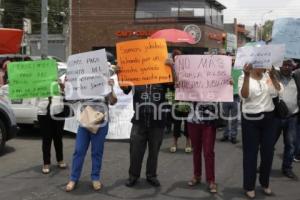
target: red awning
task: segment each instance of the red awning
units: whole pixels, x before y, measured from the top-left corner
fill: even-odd
[[[19,53],[21,45],[23,35],[23,31],[19,29],[12,29],[4,28],[0,28],[0,54],[14,54]]]

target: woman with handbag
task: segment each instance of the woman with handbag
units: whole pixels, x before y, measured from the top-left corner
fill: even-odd
[[[66,186],[66,191],[69,192],[75,189],[76,184],[79,180],[81,173],[85,156],[90,143],[91,143],[92,163],[92,169],[91,176],[93,189],[97,191],[101,189],[102,185],[100,181],[100,173],[104,148],[104,144],[106,136],[108,132],[108,104],[113,105],[117,102],[116,96],[113,90],[114,81],[109,79],[109,84],[112,88],[112,92],[105,97],[101,98],[102,99],[85,100],[82,107],[80,117],[80,125],[78,129],[76,139],[75,150],[73,155],[73,159],[71,171],[70,180]]]
[[[244,182],[243,186],[245,190],[245,195],[251,199],[255,198],[255,188],[257,168],[257,162],[258,152],[260,149],[261,161],[259,172],[259,181],[263,190],[262,190],[265,195],[271,195],[272,192],[269,186],[269,181],[273,158],[274,150],[274,144],[276,136],[276,122],[274,125],[274,105],[272,99],[272,97],[276,96],[283,91],[283,87],[276,78],[275,73],[276,73],[274,68],[266,73],[266,69],[255,68],[254,70],[252,64],[246,64],[244,67],[244,74],[239,79],[238,88],[239,86],[239,93],[242,99],[242,131],[243,153]]]

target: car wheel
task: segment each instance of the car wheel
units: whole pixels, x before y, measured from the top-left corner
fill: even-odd
[[[0,118],[0,154],[1,154],[4,148],[6,140],[7,134],[6,128],[5,127],[2,121],[1,120]]]

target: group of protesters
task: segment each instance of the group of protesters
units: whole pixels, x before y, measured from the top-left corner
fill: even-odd
[[[293,162],[300,162],[300,123],[299,118],[300,92],[300,70],[294,70],[295,62],[290,59],[285,59],[279,71],[273,67],[269,69],[253,68],[252,64],[246,64],[243,69],[243,73],[240,77],[238,82],[239,94],[234,96],[234,102],[230,103],[204,102],[176,102],[175,117],[170,119],[174,125],[173,130],[174,141],[169,151],[173,153],[177,151],[178,140],[182,132],[186,138],[186,146],[185,151],[193,154],[193,176],[187,184],[191,187],[201,183],[202,175],[202,150],[205,163],[206,180],[209,193],[218,193],[215,177],[215,153],[214,149],[216,138],[217,128],[220,112],[227,117],[226,124],[222,141],[230,140],[233,144],[237,143],[238,123],[239,114],[241,119],[243,154],[243,187],[248,198],[255,198],[255,190],[257,171],[259,171],[259,182],[265,195],[273,195],[269,182],[275,146],[282,132],[284,140],[284,153],[282,165],[282,173],[289,178],[296,178],[292,170]],[[133,125],[130,138],[130,156],[129,177],[125,186],[132,187],[136,185],[141,174],[142,163],[147,146],[148,154],[146,169],[146,181],[154,187],[159,187],[160,183],[157,177],[158,159],[160,148],[163,140],[165,125],[168,124],[169,128],[171,123],[166,123],[165,119],[155,117],[161,115],[161,110],[153,108],[153,104],[157,106],[168,101],[175,102],[174,97],[167,98],[166,93],[176,88],[176,83],[165,83],[148,85],[121,87],[126,95],[133,91],[133,107],[135,112],[132,121]],[[73,191],[79,181],[88,147],[91,142],[92,167],[91,178],[94,190],[100,190],[102,186],[100,174],[104,149],[105,138],[108,132],[109,116],[105,115],[95,133],[80,124],[77,133],[70,178],[66,186],[66,191]],[[63,107],[55,112],[51,111],[56,98],[52,97],[40,100],[38,105],[39,109],[39,120],[43,134],[43,154],[44,164],[41,172],[46,174],[50,173],[50,162],[51,143],[54,139],[58,167],[65,169],[66,165],[63,159],[63,147],[61,133],[57,134],[61,126],[55,123],[51,115],[63,112]],[[117,99],[113,89],[114,82],[111,78],[108,83],[113,91],[106,96],[83,101],[82,111],[90,106],[96,111],[103,113],[108,112],[107,107],[116,103]],[[182,53],[177,49],[173,54],[172,59],[166,60],[166,67],[171,68],[175,75],[174,62],[176,57]],[[288,112],[282,115],[282,107],[283,103]],[[258,154],[260,150],[260,162],[258,165]],[[242,112],[238,113],[240,103]],[[234,84],[232,79],[228,84]],[[118,75],[118,68],[114,71]],[[140,108],[139,104],[144,104]]]

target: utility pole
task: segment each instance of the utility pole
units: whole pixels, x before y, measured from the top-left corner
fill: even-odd
[[[41,57],[42,59],[46,59],[48,55],[48,0],[42,0],[41,9]]]
[[[2,7],[3,0],[0,0],[0,28],[4,27],[3,26],[2,21],[2,19],[5,9],[3,8]]]

